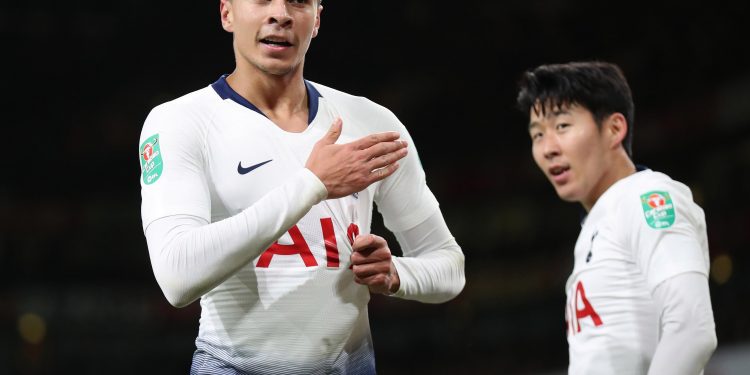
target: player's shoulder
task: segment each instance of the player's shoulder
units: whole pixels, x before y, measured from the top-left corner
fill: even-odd
[[[636,195],[640,197],[651,192],[664,192],[678,199],[685,199],[692,201],[693,198],[691,190],[688,186],[681,182],[673,179],[664,173],[647,169],[633,174],[628,182],[626,191],[628,195]]]
[[[201,129],[210,121],[217,109],[219,101],[218,97],[210,86],[208,86],[155,106],[149,113],[144,123],[142,131],[143,136],[153,133],[160,133],[169,132],[180,133],[186,135],[198,133],[202,133]]]
[[[673,179],[667,174],[647,169],[636,173],[624,179],[618,195],[612,202],[617,206],[618,217],[630,217],[640,221],[644,220],[651,228],[658,229],[670,227],[678,216],[684,217],[697,215],[702,216],[702,209],[694,202],[691,190],[688,186],[681,182]]]
[[[218,97],[210,86],[189,93],[174,99],[155,106],[150,112],[147,119],[154,118],[164,119],[175,118],[182,120],[197,120],[215,111],[216,103],[219,102]]]
[[[397,118],[394,113],[384,106],[377,103],[364,96],[359,96],[344,92],[316,82],[307,81],[317,89],[323,99],[327,101],[339,112],[346,118],[355,119],[360,119],[370,124],[382,124],[390,127],[397,126],[401,126],[400,122]]]
[[[365,97],[355,95],[339,90],[330,87],[319,83],[307,80],[316,88],[323,98],[325,98],[337,104],[347,106],[362,107],[363,109],[380,110],[388,110]]]

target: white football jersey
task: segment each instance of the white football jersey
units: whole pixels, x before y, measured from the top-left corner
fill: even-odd
[[[646,374],[659,339],[660,323],[651,292],[664,280],[684,272],[697,272],[708,276],[709,259],[704,212],[694,201],[689,188],[661,173],[645,169],[615,183],[600,197],[586,217],[576,243],[574,269],[566,284],[567,302],[565,312],[569,350],[569,374]]]
[[[350,268],[351,238],[359,233],[369,233],[374,201],[383,215],[386,226],[394,232],[414,227],[439,209],[437,202],[428,188],[413,142],[405,128],[390,111],[364,98],[352,96],[318,84],[306,82],[310,113],[308,129],[298,134],[283,131],[231,88],[222,77],[212,85],[157,107],[148,116],[141,135],[142,191],[142,216],[144,230],[153,221],[170,215],[187,214],[215,222],[238,214],[302,169],[314,145],[326,132],[337,117],[343,118],[343,131],[337,143],[349,142],[376,132],[396,131],[409,142],[409,152],[394,175],[352,196],[320,202],[273,245],[255,259],[201,298],[200,328],[196,344],[198,348],[243,371],[254,373],[374,373],[374,359],[367,312],[369,288],[355,283]],[[277,212],[261,212],[262,219],[277,220]]]

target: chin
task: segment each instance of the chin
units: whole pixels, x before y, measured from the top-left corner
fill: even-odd
[[[262,70],[269,74],[276,75],[286,75],[294,72],[302,65],[297,62],[293,62],[274,60],[268,62],[260,65],[261,70]]]
[[[558,195],[561,200],[568,202],[578,202],[580,201],[580,197],[573,190],[568,187],[565,186],[559,187],[556,186],[555,188]]]
[[[297,66],[291,63],[279,61],[274,59],[270,59],[270,61],[251,61],[251,63],[255,68],[264,73],[271,75],[285,75],[289,73],[294,71]]]
[[[269,74],[274,75],[282,76],[294,71],[293,67],[288,65],[272,64],[273,65],[268,65],[264,66],[262,70]]]

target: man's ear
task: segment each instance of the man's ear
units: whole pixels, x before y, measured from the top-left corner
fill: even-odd
[[[220,9],[221,21],[223,29],[228,32],[233,32],[233,19],[232,2],[229,0],[220,0]]]
[[[615,148],[621,145],[624,147],[623,141],[629,131],[627,122],[623,114],[616,112],[605,119],[603,128],[605,137],[607,137],[609,148]]]
[[[315,25],[313,30],[312,37],[314,38],[318,35],[320,26],[321,14],[323,9],[323,5],[318,5],[317,11],[316,12],[316,16]]]

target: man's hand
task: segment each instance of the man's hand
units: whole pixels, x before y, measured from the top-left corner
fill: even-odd
[[[334,144],[341,134],[342,126],[342,121],[339,117],[334,122],[327,133],[316,143],[306,163],[305,167],[312,171],[323,183],[328,191],[328,199],[343,197],[363,190],[368,186],[389,176],[397,170],[399,160],[407,155],[407,143],[399,139],[400,135],[396,132],[387,132],[372,134],[347,144]]]
[[[392,257],[386,240],[381,237],[371,234],[367,234],[356,238],[353,245],[353,252],[351,256],[353,274],[356,283],[368,286],[371,293],[390,294],[395,293],[400,288],[400,280],[395,266],[392,261]]]

